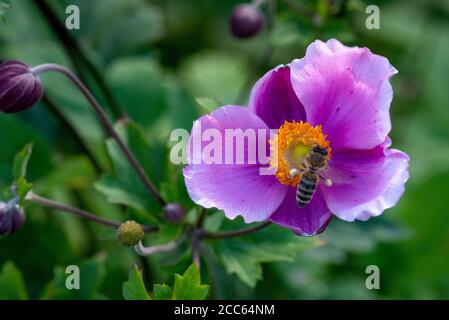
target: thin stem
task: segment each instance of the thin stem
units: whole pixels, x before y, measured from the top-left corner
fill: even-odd
[[[282,0],[291,10],[302,16],[311,17],[313,14],[314,13],[310,10],[303,4],[297,1],[289,0]]]
[[[203,227],[207,214],[207,209],[201,206],[201,210],[200,215],[193,230],[191,239],[192,251],[192,259],[195,264],[200,268],[201,246],[201,241],[203,237],[203,233],[204,233]]]
[[[103,125],[110,135],[117,143],[124,154],[150,194],[158,201],[161,206],[165,206],[166,202],[159,193],[156,188],[139,163],[130,149],[126,145],[114,129],[113,125],[107,116],[105,112],[94,96],[75,74],[68,69],[60,65],[54,64],[43,64],[30,69],[36,75],[44,72],[53,71],[60,72],[70,79],[83,94],[94,109]]]
[[[82,77],[81,68],[78,61],[83,62],[100,88],[103,92],[104,96],[110,107],[115,117],[120,117],[122,113],[121,109],[119,107],[105,81],[95,66],[88,58],[77,42],[67,30],[65,26],[61,21],[50,5],[44,0],[34,0],[35,4],[47,20],[53,31],[62,43],[67,53],[70,57],[74,65],[81,77]],[[80,78],[84,81],[86,79]]]
[[[268,0],[268,30],[270,35],[275,26],[276,18],[277,4],[277,0]]]
[[[201,267],[201,263],[200,259],[201,255],[201,241],[203,237],[204,233],[204,231],[202,228],[198,228],[193,230],[192,235],[191,246],[192,244],[192,259],[198,268],[199,270]]]
[[[144,257],[152,255],[159,253],[164,253],[172,251],[178,247],[181,243],[184,238],[185,237],[182,237],[178,240],[169,242],[165,244],[152,246],[148,247],[145,247],[142,242],[140,242],[135,246],[134,247],[135,250],[139,255]]]
[[[103,225],[114,228],[118,228],[121,224],[121,222],[112,221],[98,216],[91,213],[72,206],[60,203],[34,194],[30,192],[27,196],[26,199],[31,202],[50,208],[63,211],[74,214],[78,216]],[[141,226],[145,232],[154,232],[158,230],[158,228],[153,226]]]
[[[198,219],[196,224],[196,228],[202,228],[203,225],[205,221],[207,213],[207,209],[203,207],[201,209],[200,215]]]
[[[271,221],[267,221],[265,222],[260,224],[256,226],[244,229],[232,231],[216,232],[211,232],[205,231],[204,233],[204,237],[210,239],[225,239],[243,236],[259,231],[271,225]]]

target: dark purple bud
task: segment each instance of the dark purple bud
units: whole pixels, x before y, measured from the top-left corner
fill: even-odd
[[[185,216],[185,212],[182,206],[178,204],[174,203],[168,203],[164,208],[164,214],[166,219],[170,222],[175,223],[179,223],[183,221]]]
[[[249,38],[257,34],[261,29],[264,23],[264,18],[260,10],[252,5],[244,4],[240,4],[235,7],[231,16],[230,21],[230,28],[233,35],[238,38]]]
[[[17,204],[13,203],[8,203],[0,202],[0,236],[7,236],[17,231],[23,224],[25,220],[25,214],[22,208],[20,208]]]
[[[31,107],[41,99],[43,91],[41,83],[38,77],[32,73],[29,66],[19,61],[8,61],[0,65],[0,112],[11,113],[21,112]]]

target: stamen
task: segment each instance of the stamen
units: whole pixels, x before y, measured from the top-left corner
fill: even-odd
[[[276,178],[283,184],[292,186],[296,186],[299,182],[301,175],[301,164],[308,155],[312,147],[317,144],[328,150],[328,154],[327,159],[330,160],[331,150],[330,145],[322,131],[321,126],[313,126],[309,123],[292,121],[291,123],[287,121],[280,127],[278,132],[270,142],[270,167],[276,170]]]
[[[290,170],[290,177],[293,178],[299,174],[300,172],[301,171],[295,168],[294,168]]]

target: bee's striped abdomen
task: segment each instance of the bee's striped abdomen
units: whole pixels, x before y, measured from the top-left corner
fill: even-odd
[[[304,174],[303,174],[299,182],[297,187],[296,198],[297,203],[300,208],[304,207],[310,202],[315,191],[317,186],[318,180],[318,178],[316,174],[306,173]]]

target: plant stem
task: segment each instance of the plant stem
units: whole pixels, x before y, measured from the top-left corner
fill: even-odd
[[[90,72],[93,78],[97,83],[99,87],[103,92],[105,98],[115,117],[120,117],[122,113],[121,108],[119,107],[105,81],[93,63],[88,58],[76,41],[68,31],[63,23],[59,19],[57,15],[49,4],[44,0],[34,0],[35,4],[40,11],[44,15],[53,31],[62,43],[67,53],[71,59],[81,78],[82,76],[82,69],[79,64],[78,59],[83,63]],[[87,80],[82,78],[83,82]]]
[[[78,208],[57,202],[34,194],[30,192],[27,196],[26,199],[31,202],[50,208],[67,212],[71,213],[94,222],[102,224],[106,226],[114,228],[118,228],[121,224],[121,222],[112,221],[98,216],[86,211],[82,210]],[[154,232],[158,230],[158,228],[153,226],[141,226],[145,232]]]
[[[164,253],[172,251],[178,247],[184,238],[185,237],[181,237],[180,239],[175,241],[171,241],[165,244],[158,245],[147,247],[144,246],[142,242],[139,242],[134,248],[136,252],[137,253],[141,256],[144,256],[142,257],[153,255],[159,253]]]
[[[204,235],[205,238],[212,239],[225,239],[243,236],[259,231],[271,225],[271,221],[266,221],[256,226],[244,229],[232,231],[216,232],[212,232],[204,231],[203,235]]]
[[[197,228],[193,230],[192,235],[191,241],[192,249],[192,260],[200,270],[201,266],[201,241],[203,237],[205,231],[201,228]]]
[[[203,237],[204,232],[203,227],[207,214],[207,209],[201,206],[201,210],[200,215],[192,232],[191,242],[192,248],[192,259],[195,264],[200,268],[201,248],[201,241]]]
[[[117,143],[124,154],[150,194],[158,201],[161,206],[165,206],[166,202],[159,193],[155,186],[143,169],[130,149],[126,145],[114,129],[113,125],[107,116],[105,112],[91,92],[75,74],[68,69],[60,65],[54,64],[43,64],[30,69],[36,75],[44,72],[53,71],[60,72],[70,79],[83,94],[94,109],[103,125],[110,135]]]
[[[197,229],[202,228],[203,225],[205,221],[207,213],[207,209],[203,207],[201,207],[201,210],[200,215],[197,221],[196,226]]]

